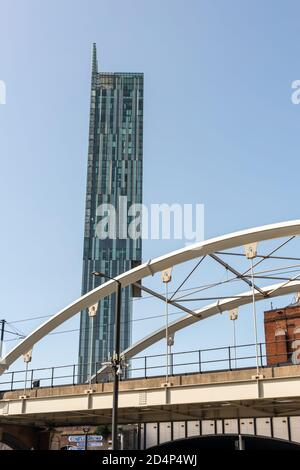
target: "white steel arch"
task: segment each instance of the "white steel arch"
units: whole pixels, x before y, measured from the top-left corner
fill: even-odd
[[[253,299],[253,293],[251,289],[250,291],[241,293],[234,297],[212,303],[200,309],[194,310],[196,316],[188,315],[174,321],[168,325],[169,334],[174,334],[178,331],[187,327],[199,321],[214,315],[223,313],[229,310],[252,303]],[[164,326],[147,336],[143,338],[121,353],[121,357],[128,360],[159,341],[165,338],[165,326]],[[296,292],[300,290],[300,280],[296,280],[288,283],[279,283],[260,288],[264,293],[268,293],[268,299]],[[255,301],[266,300],[262,293],[258,292],[255,295]],[[109,366],[104,366],[96,372],[98,376],[109,370]],[[93,377],[95,380],[96,374]]]
[[[290,221],[253,228],[228,234],[200,242],[172,252],[168,254],[149,261],[116,277],[124,287],[163,270],[169,267],[206,255],[219,251],[255,242],[290,236],[295,236],[300,234],[300,220]],[[35,344],[52,331],[79,312],[93,305],[97,302],[115,291],[115,281],[108,281],[76,300],[53,316],[30,334],[6,355],[0,362],[0,374],[2,373],[21,356],[31,350]]]

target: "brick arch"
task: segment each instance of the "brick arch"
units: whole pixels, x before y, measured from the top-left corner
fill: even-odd
[[[20,439],[16,438],[13,434],[11,434],[8,432],[3,432],[1,437],[0,442],[8,446],[9,447],[13,450],[30,450],[30,447],[29,447],[23,443]]]
[[[0,441],[15,450],[45,449],[48,449],[49,445],[49,433],[35,427],[24,425],[10,424],[6,423],[4,424],[0,424]]]

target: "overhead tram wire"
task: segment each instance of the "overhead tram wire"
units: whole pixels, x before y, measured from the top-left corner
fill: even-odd
[[[11,328],[12,328],[15,333],[16,334],[22,336],[24,335],[24,332],[19,329],[20,328],[15,327],[13,323],[9,322],[6,321],[6,324]]]
[[[233,277],[223,281],[214,283],[206,285],[199,287],[200,288],[195,287],[190,290],[195,289],[194,292],[178,297],[175,298],[176,301],[181,300],[187,297],[196,293],[202,292],[211,288],[213,288],[228,283],[240,281],[241,280],[237,277]],[[278,272],[278,274],[289,274],[300,271],[300,268],[296,270],[292,270],[281,272],[282,269],[285,269],[295,267],[300,267],[300,265],[289,265],[291,266],[286,266],[281,268],[277,268],[268,270],[261,271],[257,271],[254,277],[259,277],[260,274],[262,274],[270,272],[274,273]],[[272,279],[272,276],[264,276],[265,279]],[[251,277],[250,275],[248,276],[244,276],[247,277]]]
[[[196,265],[182,283],[175,291],[171,292],[172,298],[179,292],[187,292],[192,290],[197,289],[194,293],[214,287],[223,284],[239,280],[237,277],[234,277],[222,282],[214,283],[186,289],[181,289],[182,285],[187,281],[190,276],[197,268],[202,262],[206,258],[203,256],[197,263]],[[266,255],[258,255],[257,257],[263,258],[261,260],[254,264],[254,268],[259,264],[267,259],[271,259],[273,254],[292,240],[297,237],[293,236],[286,240],[268,254]],[[18,323],[49,318],[53,315],[43,315],[45,316],[31,317],[31,318],[16,320],[9,323]],[[134,302],[148,299],[153,297],[152,295],[132,299],[131,301]],[[239,253],[221,252],[217,252],[220,253],[235,256],[244,256],[243,254]],[[300,260],[300,258],[284,258],[278,257],[278,259],[283,259]],[[182,297],[178,297],[173,300],[178,300]],[[261,272],[256,272],[256,275],[263,273]],[[278,270],[284,268],[277,268],[274,272]],[[249,270],[242,274],[245,275]]]
[[[49,318],[53,316],[54,315],[45,315],[41,316],[29,317],[24,319],[14,320],[10,322],[12,324],[16,324],[31,321]],[[196,286],[185,289],[181,289],[180,292],[187,292],[195,289],[204,288],[210,287],[213,284],[206,284],[208,285]],[[145,296],[140,298],[136,298],[132,299],[132,302],[140,301],[142,300],[146,300],[155,297],[152,295],[147,295]],[[220,283],[216,283],[217,286]]]
[[[200,289],[194,292],[199,292],[202,290],[208,289],[212,287],[237,280],[239,280],[238,278],[234,277],[221,282],[206,284],[185,289],[181,289],[182,286],[198,266],[204,260],[205,256],[203,256],[196,265],[183,282],[181,286],[173,292],[171,290],[172,297],[179,292],[187,292],[196,289]],[[48,318],[52,317],[52,315],[45,315],[41,316],[30,317],[25,319],[16,320],[9,322],[14,324]],[[130,301],[134,302],[148,299],[154,297],[151,295],[147,295],[149,296],[144,296],[139,298],[135,298]],[[217,252],[220,254],[238,256],[245,256],[239,253],[221,252]],[[263,256],[258,254],[258,257],[263,257],[264,259],[262,261],[270,257],[270,254]],[[279,249],[283,244],[272,252],[273,253]],[[293,238],[296,238],[292,236],[289,240],[284,243],[285,244]],[[300,260],[300,258],[292,258],[290,259]],[[173,300],[177,300],[181,298],[180,296]],[[261,273],[260,271],[255,274]]]
[[[162,314],[160,315],[155,315],[142,318],[139,318],[131,320],[120,322],[123,324],[132,323],[140,321],[145,321],[160,318],[164,318],[166,314]],[[80,331],[80,327],[75,329],[66,330],[55,332],[49,333],[49,334],[44,337],[55,335],[67,333],[77,332]],[[169,315],[178,315],[182,313],[183,312],[170,312]],[[11,339],[4,341],[7,342],[16,341],[19,339]],[[86,331],[91,329],[88,326],[87,328],[83,328],[82,331]],[[109,325],[114,325],[113,323],[109,323],[106,325],[111,326]],[[26,336],[28,335],[24,335],[24,339]]]
[[[164,318],[164,314],[159,314],[161,315],[155,315],[146,317],[138,318],[126,321],[120,322],[123,324],[132,323],[140,321],[144,321],[161,318]],[[201,298],[187,299],[187,301],[196,301],[213,300],[233,298],[241,298],[241,296],[232,295],[230,296],[223,296],[225,297],[220,296],[207,298]],[[71,333],[81,331],[79,330],[81,329],[77,328],[75,329],[63,330],[61,331],[50,333],[46,336],[50,336],[54,335]],[[181,314],[181,312],[176,311],[178,312],[170,312],[169,315],[173,315],[172,316]],[[9,342],[16,341],[19,339],[10,339],[5,341],[5,342]],[[24,335],[19,335],[19,336],[24,338],[26,337],[25,333]],[[113,325],[113,323],[108,323],[107,326]],[[84,330],[89,330],[89,328],[85,328]],[[238,279],[230,279],[233,280],[240,280]],[[185,301],[185,298],[180,300]],[[287,281],[291,281],[290,279]],[[228,281],[223,281],[226,282]]]
[[[176,300],[186,301],[185,297],[188,297],[192,295],[208,289],[232,282],[240,281],[239,277],[234,277],[221,282],[214,283],[186,289],[180,289],[183,285],[203,260],[206,257],[202,257],[182,283],[173,293],[172,298],[179,292],[191,292],[188,294],[180,297],[176,297]],[[42,315],[44,316],[39,316],[22,319],[9,322],[12,328],[15,329],[15,333],[19,338],[26,337],[26,335],[15,327],[12,325],[18,323],[32,321],[40,319],[44,319],[52,317],[52,315]],[[260,274],[281,272],[278,274],[289,274],[300,271],[298,270],[291,270],[282,272],[283,269],[287,269],[300,266],[298,265],[291,265],[280,268],[276,268],[272,270],[266,270],[259,272],[255,272],[255,277]],[[271,259],[272,255],[295,237],[293,236],[281,244],[267,255],[259,255],[257,256],[263,258],[257,263],[253,266],[256,266],[267,259]],[[153,316],[133,319],[124,323],[133,323],[137,321],[145,321],[157,318],[162,318],[164,315],[155,315]],[[49,335],[69,333],[79,331],[80,331],[79,327],[78,329],[67,330],[63,331],[50,333]],[[223,297],[211,297],[209,298],[188,299],[189,301],[193,301],[215,300]],[[135,299],[131,301],[145,300],[154,297],[151,295]],[[297,258],[278,257],[278,259],[291,259],[298,260]],[[177,315],[182,312],[170,312],[170,315]],[[235,256],[240,254],[234,253],[221,253]],[[10,339],[5,342],[12,341],[17,341],[17,339]],[[271,276],[264,276],[265,279],[272,278]],[[229,296],[233,298],[237,296]],[[246,274],[249,271],[245,271]],[[229,298],[228,296],[223,298]]]
[[[129,321],[121,322],[123,324],[128,323],[132,323],[140,321],[144,321],[161,318],[163,318],[166,316],[163,314],[159,315],[155,315],[147,317],[141,318],[133,319]],[[54,335],[65,334],[79,332],[81,328],[77,328],[75,329],[63,330],[61,331],[49,333],[46,337]],[[13,338],[6,340],[5,339],[5,343],[17,341],[21,338],[21,339],[25,339],[27,335],[25,334],[23,335],[19,335],[18,334],[19,338]],[[199,301],[208,300],[209,298],[202,298],[198,299],[188,299],[191,301]],[[181,312],[170,312],[168,316],[172,316],[181,314]],[[223,297],[226,298],[239,298],[242,296],[235,296],[234,295],[227,297]],[[222,299],[222,297],[217,297],[213,298],[210,298],[215,300],[219,299]],[[108,323],[107,326],[113,325],[112,323]],[[83,330],[88,330],[91,328],[86,328]],[[287,281],[290,283],[291,279]],[[49,317],[52,315],[49,315],[45,317]],[[238,279],[232,279],[235,280],[240,280]]]
[[[300,258],[298,257],[279,256],[263,255],[259,255],[258,253],[257,257],[265,260],[268,259],[281,260],[300,261]],[[229,252],[219,251],[221,252],[216,252],[216,254],[223,255],[239,257],[241,257],[245,258],[245,256],[243,253]]]
[[[177,297],[173,300],[180,300],[186,297],[209,289],[215,287],[225,284],[233,282],[240,281],[240,279],[236,277],[233,277],[222,281],[209,284],[205,284],[201,286],[195,286],[190,288],[177,290],[177,292],[190,292],[189,294]],[[291,265],[285,267],[273,269],[271,270],[257,271],[255,275],[257,277],[262,274],[269,272],[275,273],[284,269],[295,267],[299,266],[299,269],[295,270],[291,270],[278,273],[281,274],[285,274],[294,273],[300,271],[300,265]],[[10,325],[32,321],[49,318],[54,315],[44,315],[40,316],[29,317],[24,319],[14,320],[9,322]],[[154,297],[152,295],[148,295],[141,298],[132,299],[133,302],[138,301],[149,299]],[[274,277],[265,276],[266,279],[271,279]]]
[[[300,258],[296,257],[275,256],[271,256],[277,251],[295,238],[296,238],[296,236],[292,236],[287,240],[282,243],[276,248],[266,255],[257,254],[256,258],[264,258],[254,265],[256,266],[266,259],[272,259],[291,260],[300,261]],[[227,251],[216,251],[216,254],[218,254],[230,256],[237,256],[245,258],[245,254],[244,253],[240,253]]]
[[[263,262],[267,259],[284,246],[294,239],[296,237],[295,235],[290,237],[269,253],[265,258],[261,259],[257,262],[253,264],[253,269],[257,266]],[[251,273],[251,268],[248,268],[245,272],[241,273],[244,275],[248,273],[250,271]]]
[[[182,287],[190,277],[195,271],[205,258],[205,256],[203,256],[196,264],[193,268],[181,283],[177,289],[173,292],[169,300],[172,300],[177,293],[178,292],[180,291]]]
[[[6,333],[21,337],[22,337],[25,335],[17,333],[6,329],[4,329],[4,333]]]
[[[190,276],[203,260],[206,256],[203,256],[189,274],[180,286],[175,291],[171,292],[173,298],[177,292],[186,292],[197,289],[194,293],[217,286],[223,284],[234,281],[239,280],[237,277],[234,277],[222,282],[214,283],[186,289],[181,289],[182,286]],[[297,236],[293,236],[286,240],[268,254],[266,255],[257,255],[258,258],[262,258],[261,260],[254,264],[254,268],[259,264],[267,259],[277,258],[281,259],[300,260],[300,258],[284,257],[272,257],[272,255],[296,237]],[[40,319],[44,319],[52,317],[52,315],[42,315],[44,316],[39,316],[16,320],[10,322],[10,324],[15,324],[23,322],[32,321]],[[215,253],[226,255],[239,256],[246,256],[241,253],[219,252]],[[153,297],[152,295],[132,299],[131,301],[134,302],[148,299]],[[281,269],[287,269],[285,268],[276,268],[273,272],[277,271]],[[256,272],[256,275],[262,273],[267,271],[261,272]],[[242,274],[244,275],[250,270],[247,270]],[[178,300],[182,297],[177,297],[176,300]],[[273,270],[269,270],[270,273]]]

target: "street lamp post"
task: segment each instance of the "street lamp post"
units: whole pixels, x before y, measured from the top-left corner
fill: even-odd
[[[117,283],[116,304],[115,320],[114,329],[114,350],[111,363],[113,371],[114,378],[113,387],[113,395],[112,418],[112,450],[118,450],[118,406],[119,384],[119,376],[121,372],[120,347],[120,336],[121,314],[121,282],[116,279],[105,274],[100,272],[94,272],[92,273],[94,276],[103,277],[114,281]]]
[[[85,435],[85,443],[84,450],[87,451],[88,449],[88,434],[90,430],[91,429],[87,426],[85,426],[84,428],[83,426],[83,431]]]

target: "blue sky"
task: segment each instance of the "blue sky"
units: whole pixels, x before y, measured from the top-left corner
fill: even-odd
[[[291,82],[300,78],[300,6],[298,1],[218,0],[126,0],[95,1],[63,0],[0,0],[0,80],[6,81],[7,103],[0,106],[0,209],[1,215],[0,250],[1,317],[11,321],[34,316],[52,314],[80,295],[90,81],[90,51],[92,42],[97,42],[100,70],[145,72],[144,176],[144,200],[145,204],[165,202],[205,203],[205,238],[240,229],[299,217],[299,149],[300,107],[291,103]],[[77,332],[43,342],[43,347],[38,346],[36,364],[77,361]],[[182,246],[179,240],[169,244],[149,241],[144,244],[144,260]],[[227,344],[228,339],[215,335],[208,325],[210,345]],[[151,324],[135,328],[134,337],[144,336]],[[26,333],[40,322],[18,323]],[[184,334],[179,345],[183,348],[189,344]],[[67,325],[76,328],[79,320],[75,319]]]

